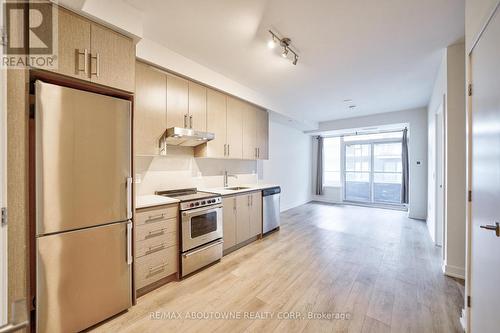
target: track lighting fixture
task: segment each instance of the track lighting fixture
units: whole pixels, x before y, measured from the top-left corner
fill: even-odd
[[[298,60],[299,56],[298,55],[291,47],[291,39],[287,38],[279,38],[277,34],[276,34],[270,30],[269,29],[270,36],[271,34],[271,39],[268,43],[268,47],[272,49],[275,48],[279,41],[279,44],[282,49],[281,57],[285,58],[289,58],[289,54],[291,53],[293,55],[292,62],[293,65],[297,65]]]

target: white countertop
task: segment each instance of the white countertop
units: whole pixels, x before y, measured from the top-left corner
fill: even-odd
[[[136,197],[136,207],[137,209],[155,206],[163,205],[172,204],[180,202],[178,199],[171,198],[157,195],[142,195]]]
[[[259,190],[275,187],[280,185],[270,184],[239,184],[241,185],[228,186],[231,187],[246,187],[245,189],[237,190],[229,190],[225,188],[221,187],[215,188],[203,188],[197,189],[200,191],[210,192],[219,194],[223,196],[237,194],[241,193],[254,191]]]

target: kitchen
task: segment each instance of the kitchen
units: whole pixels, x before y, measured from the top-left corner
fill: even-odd
[[[0,136],[7,138],[0,148],[2,223],[0,267],[0,332],[144,332],[201,331],[316,332],[456,331],[464,301],[463,280],[443,276],[441,252],[429,238],[426,222],[427,180],[428,93],[440,60],[433,55],[461,35],[460,21],[455,14],[449,32],[430,36],[410,22],[398,22],[403,32],[418,36],[400,40],[393,50],[405,50],[407,41],[414,51],[387,57],[389,48],[372,47],[370,43],[390,34],[387,17],[404,17],[409,11],[425,18],[434,7],[428,3],[366,4],[367,10],[339,1],[321,2],[309,9],[307,2],[288,3],[278,0],[259,0],[250,2],[109,0],[1,1],[10,28],[2,42],[2,56],[34,60],[29,66],[20,61],[3,71],[1,98],[5,97],[5,127],[1,116]],[[359,202],[346,200],[346,189],[352,184],[362,186],[370,200]],[[440,0],[439,13],[460,12],[461,6]],[[378,204],[375,185],[385,194],[391,188],[391,204]],[[440,31],[448,22],[435,19],[429,25]],[[397,85],[401,86],[397,100],[387,94]],[[403,66],[399,74],[384,70],[395,64]],[[343,19],[363,15],[359,23]],[[421,73],[415,82],[405,73]],[[431,41],[417,43],[425,34]]]

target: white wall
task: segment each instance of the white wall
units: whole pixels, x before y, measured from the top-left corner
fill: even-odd
[[[310,136],[305,134],[301,131],[271,119],[269,129],[269,152],[270,156],[269,160],[260,162],[262,170],[262,182],[267,183],[278,184],[282,187],[281,206],[282,211],[304,204],[311,200],[311,184],[310,180],[311,168],[311,141]]]
[[[444,96],[445,106],[444,112],[445,124],[445,179],[444,183],[445,201],[444,207],[445,213],[443,271],[449,275],[463,278],[465,274],[466,191],[466,134],[465,93],[466,89],[465,80],[465,44],[461,43],[449,47],[445,50],[442,63],[435,84],[428,110],[429,128],[429,152],[436,149],[432,131],[435,131],[435,114]],[[428,226],[431,237],[435,240],[435,211],[436,204],[434,196],[429,196],[429,211]],[[435,189],[435,180],[432,174],[428,174],[429,192]],[[435,165],[434,156],[430,156],[429,165]]]
[[[310,137],[299,130],[276,121],[271,118],[269,125],[269,160],[265,161],[233,160],[200,158],[193,158],[193,149],[188,147],[169,147],[167,156],[151,157],[139,156],[135,158],[136,186],[137,195],[144,195],[153,194],[158,190],[167,190],[192,187],[209,189],[223,186],[223,171],[227,170],[229,174],[236,174],[238,178],[229,177],[229,186],[258,183],[275,184],[282,186],[281,205],[282,211],[301,205],[310,201],[311,152]]]
[[[319,123],[319,130],[323,131],[338,130],[356,128],[389,125],[387,124],[405,123],[409,123],[409,162],[410,166],[409,185],[409,205],[408,216],[411,218],[422,219],[426,219],[427,215],[427,110],[423,108],[408,110],[391,112],[367,116],[342,119]]]

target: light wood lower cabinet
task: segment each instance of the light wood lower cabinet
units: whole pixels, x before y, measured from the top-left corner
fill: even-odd
[[[144,291],[159,283],[162,284],[163,279],[177,273],[179,265],[178,228],[178,205],[169,205],[150,208],[140,209],[136,212],[134,226],[135,224],[135,256],[135,287],[141,295],[145,293]]]
[[[223,218],[224,228],[223,232],[224,246],[224,250],[232,248],[260,235],[262,231],[262,196],[260,191],[257,192],[247,193],[230,197],[223,198],[224,214]]]

